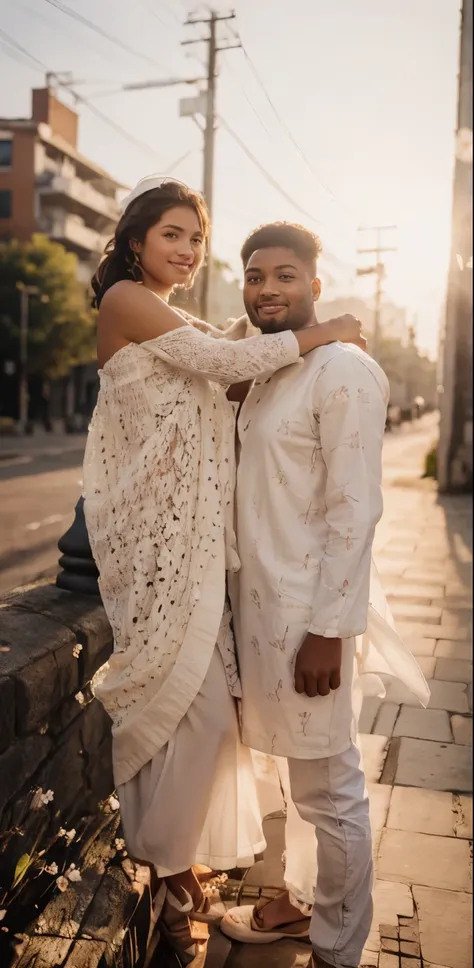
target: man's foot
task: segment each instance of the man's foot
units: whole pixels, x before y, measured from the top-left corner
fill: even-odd
[[[290,899],[289,892],[285,891],[266,903],[260,907],[256,906],[254,918],[259,927],[264,931],[271,931],[281,925],[302,921],[306,922],[308,919],[308,915],[303,913],[291,904]]]
[[[284,892],[271,900],[261,899],[257,905],[237,907],[229,910],[221,922],[220,926],[223,933],[235,940],[250,943],[264,944],[288,938],[294,938],[306,940],[309,936],[310,918],[304,914],[290,903],[288,892]]]

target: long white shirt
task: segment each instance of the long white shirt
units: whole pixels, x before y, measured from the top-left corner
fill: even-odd
[[[381,460],[389,387],[383,370],[366,354],[353,347],[336,343],[316,350],[272,376],[257,380],[241,411],[238,422],[240,453],[237,483],[237,539],[241,568],[232,596],[243,696],[243,741],[260,751],[296,758],[321,757],[344,751],[351,739],[354,640],[357,636],[358,673],[395,674],[405,681],[423,703],[428,699],[427,686],[413,659],[395,633],[386,602],[373,573],[373,585],[378,601],[378,615],[369,604],[371,581],[371,551],[376,525],[382,514]],[[344,639],[342,687],[328,697],[309,699],[294,692],[294,666],[296,654],[307,632]],[[375,688],[379,693],[381,684],[377,678]]]

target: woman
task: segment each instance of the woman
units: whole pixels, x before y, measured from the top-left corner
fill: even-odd
[[[200,912],[203,892],[191,866],[199,862],[219,871],[250,864],[264,846],[249,750],[240,745],[234,696],[239,696],[239,681],[225,588],[225,571],[239,569],[233,526],[235,412],[223,389],[298,361],[300,355],[333,340],[359,341],[360,325],[350,316],[305,331],[239,340],[213,339],[219,332],[170,307],[167,300],[176,286],[191,287],[204,256],[210,227],[203,198],[177,181],[152,176],[141,181],[126,201],[125,210],[92,283],[98,315],[98,352],[101,387],[89,434],[84,465],[85,512],[92,550],[100,573],[100,593],[114,633],[114,654],[94,679],[94,689],[113,721],[114,774],[119,794],[125,836],[130,855],[153,864],[168,890],[165,918],[170,926],[174,911]],[[182,961],[196,953],[188,920],[179,940]]]

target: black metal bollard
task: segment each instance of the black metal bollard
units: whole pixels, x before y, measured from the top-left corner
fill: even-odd
[[[98,584],[99,573],[93,558],[89,541],[83,507],[84,500],[82,496],[76,504],[74,522],[57,543],[62,555],[58,562],[62,569],[56,580],[57,587],[72,592],[88,595],[100,596]]]

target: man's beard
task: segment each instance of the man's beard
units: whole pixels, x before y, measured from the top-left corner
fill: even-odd
[[[311,303],[300,308],[296,308],[290,312],[285,320],[269,319],[261,319],[257,311],[252,308],[246,307],[247,314],[253,326],[260,330],[265,335],[269,335],[291,330],[295,332],[313,325],[317,324],[313,300]]]

